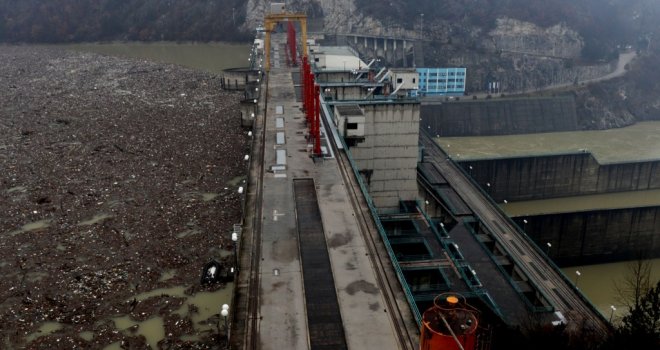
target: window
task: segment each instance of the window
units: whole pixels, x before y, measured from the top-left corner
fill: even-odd
[[[416,78],[413,78],[412,81],[412,83],[416,83]]]
[[[319,62],[319,58],[314,58],[315,63],[316,62]]]
[[[347,123],[346,128],[350,130],[357,130],[358,128],[358,123]]]
[[[397,78],[396,81],[397,84],[399,84],[403,82],[402,78]]]

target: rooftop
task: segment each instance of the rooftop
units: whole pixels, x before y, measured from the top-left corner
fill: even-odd
[[[336,108],[340,115],[345,116],[361,116],[365,114],[363,112],[358,105],[337,105]]]

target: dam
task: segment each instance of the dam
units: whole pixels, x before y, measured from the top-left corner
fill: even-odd
[[[652,145],[660,144],[659,134],[660,122],[643,122],[624,128],[599,131],[583,131],[495,136],[442,137],[435,139],[473,178],[497,202],[542,246],[548,243],[552,244],[551,256],[560,265],[574,265],[637,259],[641,255],[650,258],[658,257],[660,225],[658,218],[660,179],[658,170],[660,165],[660,150]]]
[[[256,349],[307,348],[418,348],[423,311],[433,307],[435,296],[454,292],[479,310],[480,325],[477,346],[486,350],[500,326],[520,326],[532,317],[548,327],[565,324],[586,329],[602,338],[609,330],[606,319],[582,295],[577,288],[469,176],[423,129],[423,119],[419,100],[411,94],[417,87],[417,72],[405,69],[374,69],[354,55],[350,48],[316,46],[312,41],[296,66],[291,59],[292,33],[265,33],[273,45],[267,56],[256,47],[253,63],[259,77],[254,116],[242,115],[254,135],[246,200],[247,213],[239,242],[239,272],[236,283],[230,341],[233,347]]]

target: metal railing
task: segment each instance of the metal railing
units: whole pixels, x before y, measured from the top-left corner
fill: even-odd
[[[414,298],[399,264],[396,256],[391,246],[384,228],[379,218],[377,209],[376,208],[366,186],[363,181],[361,175],[358,170],[358,168],[353,159],[350,151],[343,138],[339,137],[339,139],[345,151],[348,160],[363,195],[368,206],[379,233],[395,270],[397,277],[404,291],[404,293],[418,325],[421,326],[421,315]]]

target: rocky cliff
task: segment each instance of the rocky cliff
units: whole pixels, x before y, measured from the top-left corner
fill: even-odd
[[[491,30],[488,34],[492,41],[484,40],[485,47],[495,50],[559,58],[579,58],[584,45],[584,41],[578,32],[568,27],[563,23],[558,24],[545,28],[540,27],[532,23],[522,21],[509,18],[498,18],[496,21],[497,25],[495,29]],[[492,46],[488,45],[492,42]]]
[[[648,92],[656,90],[657,83],[648,80],[644,89],[634,79],[648,79],[648,69],[652,64],[643,65],[637,77],[581,87],[579,82],[603,76],[613,71],[616,65],[616,55],[613,43],[625,37],[619,17],[629,17],[626,11],[632,11],[633,6],[621,1],[611,1],[605,4],[589,0],[565,1],[533,1],[523,4],[512,0],[503,4],[478,0],[471,1],[453,0],[438,2],[422,0],[413,4],[395,0],[377,4],[364,0],[294,0],[286,3],[290,10],[306,12],[310,18],[323,23],[323,32],[335,34],[353,33],[413,38],[416,54],[423,51],[424,66],[459,66],[468,68],[466,90],[470,93],[484,91],[489,82],[499,82],[504,94],[534,93],[550,87],[574,85],[579,127],[585,129],[597,129],[623,126],[641,120],[660,117],[660,99]],[[245,27],[252,28],[261,22],[267,7],[265,0],[248,0]]]

